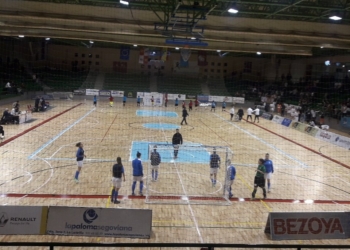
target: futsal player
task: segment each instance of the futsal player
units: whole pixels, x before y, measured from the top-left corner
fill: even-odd
[[[154,97],[152,95],[151,100],[151,104],[153,108],[154,105]]]
[[[213,102],[212,100],[211,109],[210,111],[214,110],[215,113],[216,104],[214,100]]]
[[[125,183],[125,177],[124,168],[122,164],[121,157],[117,157],[117,163],[113,165],[112,172],[113,175],[112,180],[113,187],[111,195],[111,202],[113,202],[114,204],[118,204],[121,202],[119,201],[118,200],[118,192],[122,185],[122,176]]]
[[[98,96],[94,95],[93,100],[93,104],[96,108],[97,104],[97,97]],[[35,103],[35,105],[36,105],[36,104]]]
[[[179,148],[179,144],[180,146],[183,142],[183,139],[181,134],[179,133],[179,129],[176,129],[176,133],[173,135],[172,142],[174,149],[174,158],[176,159],[178,154]]]
[[[83,146],[84,145],[80,142],[76,144],[76,147],[78,147],[78,149],[76,153],[76,159],[78,168],[75,174],[74,180],[75,178],[76,183],[79,183],[79,175],[83,166],[83,161],[86,156],[84,152]]]
[[[141,160],[141,153],[139,152],[137,152],[136,156],[137,158],[132,161],[133,173],[133,178],[132,191],[132,195],[135,195],[135,190],[137,182],[140,182],[140,188],[139,192],[140,196],[143,196],[142,189],[143,191],[143,168]]]
[[[220,163],[221,161],[219,155],[216,154],[216,150],[214,147],[213,152],[210,156],[210,176],[213,188],[214,187],[216,186],[216,181],[218,170],[220,167]]]
[[[252,123],[252,115],[253,111],[251,107],[250,106],[247,110],[247,123],[249,119],[249,117]]]
[[[254,189],[252,193],[252,197],[251,200],[253,200],[255,199],[255,195],[258,187],[262,188],[263,192],[264,199],[266,199],[265,179],[264,176],[266,172],[266,169],[264,165],[264,161],[263,159],[259,159],[258,164],[258,168],[257,168],[255,177],[254,182]]]
[[[140,106],[140,103],[141,99],[139,95],[137,98],[137,106]]]
[[[274,172],[273,163],[269,158],[269,153],[266,153],[265,158],[264,165],[266,170],[265,177],[266,181],[267,179],[268,192],[270,192],[271,186],[271,179],[272,175]]]
[[[199,105],[199,103],[198,99],[195,99],[195,109],[197,109]]]
[[[113,107],[114,101],[114,99],[112,95],[110,95],[109,99],[110,107]]]
[[[183,107],[182,116],[183,118],[181,122],[181,124],[182,126],[184,121],[187,126],[187,124],[186,117],[190,115],[188,113],[185,106]]]
[[[225,111],[226,107],[226,104],[225,100],[222,104],[222,111]]]
[[[192,110],[193,104],[192,100],[190,100],[189,105],[189,111],[191,111]]]
[[[123,106],[125,106],[127,98],[124,94],[123,99]]]
[[[175,101],[175,109],[177,109],[179,101],[178,102],[178,98],[176,98]]]
[[[157,146],[154,146],[154,149],[152,153],[151,154],[150,158],[152,169],[152,181],[157,181],[158,179],[158,175],[159,165],[161,162],[161,158],[160,154],[155,150],[157,150]]]
[[[236,173],[236,170],[233,164],[232,164],[230,159],[228,159],[227,162],[226,176],[225,187],[228,192],[229,196],[229,198],[231,198],[233,197],[232,190],[232,185],[234,181]]]

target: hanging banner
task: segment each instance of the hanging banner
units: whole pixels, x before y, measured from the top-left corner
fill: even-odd
[[[86,89],[86,95],[94,95],[98,96],[99,94],[99,90],[97,89]]]
[[[110,92],[113,97],[123,97],[124,95],[124,91],[120,91],[112,90]]]
[[[128,47],[121,47],[120,50],[120,60],[129,60],[130,52],[130,48]]]

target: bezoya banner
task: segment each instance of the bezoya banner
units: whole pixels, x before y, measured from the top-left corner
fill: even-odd
[[[151,234],[152,218],[152,210],[136,209],[121,209],[74,207],[50,207],[48,213],[47,230],[47,234],[54,235],[88,236],[114,237],[137,238],[150,238]]]
[[[268,217],[265,229],[265,233],[270,234],[271,240],[299,240],[322,239],[345,239],[350,237],[350,212],[271,212]]]
[[[42,206],[0,206],[0,235],[41,235],[46,233],[46,222],[48,207]]]

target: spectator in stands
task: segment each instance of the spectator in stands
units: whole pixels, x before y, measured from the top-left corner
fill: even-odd
[[[10,82],[6,82],[8,83],[4,86],[6,87],[4,88],[11,89],[11,85]]]
[[[282,103],[281,112],[281,116],[284,116],[285,111],[285,107],[284,103]]]
[[[5,135],[3,128],[4,127],[0,125],[0,134],[1,134],[0,138],[3,139],[4,137],[4,133]]]

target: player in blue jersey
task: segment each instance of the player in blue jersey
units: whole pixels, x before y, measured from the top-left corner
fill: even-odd
[[[214,100],[213,102],[212,100],[211,109],[210,111],[214,110],[215,113],[216,104]]]
[[[267,153],[266,152],[264,165],[266,169],[265,178],[266,181],[267,179],[268,192],[270,192],[271,186],[271,179],[272,175],[274,172],[273,163],[269,158],[269,153]]]
[[[216,181],[218,170],[220,167],[220,160],[221,162],[219,155],[216,154],[216,150],[214,147],[213,152],[210,156],[210,177],[212,184],[213,187],[217,186],[216,185]]]
[[[76,144],[76,147],[78,147],[78,149],[76,153],[76,159],[78,167],[77,171],[76,171],[74,179],[75,179],[76,183],[80,182],[79,181],[79,175],[83,166],[83,161],[86,156],[84,153],[83,144],[80,142]]]
[[[124,94],[123,99],[123,106],[125,106],[127,98]]]
[[[178,98],[176,98],[175,101],[175,110],[177,108],[179,103]]]
[[[118,192],[122,185],[122,176],[125,183],[125,177],[124,168],[122,164],[121,157],[117,157],[117,164],[114,164],[112,170],[112,183],[114,188],[112,189],[111,198],[111,202],[113,202],[114,204],[118,204],[121,202],[119,201],[118,200]]]
[[[154,146],[154,151],[151,153],[150,158],[152,169],[152,181],[157,181],[158,179],[158,175],[159,165],[161,162],[161,157],[159,153],[157,151],[157,146]]]
[[[97,104],[97,97],[98,96],[94,95],[93,100],[93,104],[96,108]]]
[[[137,98],[137,106],[140,106],[141,99],[139,95]]]
[[[222,106],[222,111],[225,111],[226,107],[226,103],[227,102],[223,101]]]
[[[226,178],[225,183],[225,187],[228,192],[229,196],[229,198],[231,198],[233,197],[232,190],[232,185],[234,181],[236,173],[236,170],[232,163],[231,165],[231,161],[229,158],[227,161]]]
[[[137,158],[132,161],[133,173],[133,178],[132,191],[132,195],[135,195],[135,189],[137,182],[140,182],[140,188],[139,193],[142,197],[143,195],[142,191],[143,189],[143,168],[141,160],[141,153],[139,152],[137,152]]]

